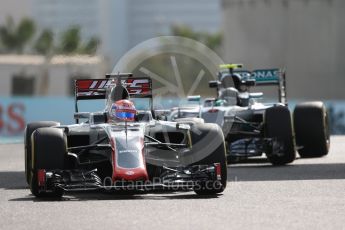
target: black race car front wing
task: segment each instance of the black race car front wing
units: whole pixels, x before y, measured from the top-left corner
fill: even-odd
[[[221,170],[219,162],[212,165],[197,165],[175,168],[171,168],[163,167],[164,171],[160,176],[161,177],[153,178],[148,181],[128,181],[122,180],[116,181],[112,181],[112,178],[108,177],[101,179],[97,173],[97,169],[91,170],[38,170],[38,181],[40,192],[52,192],[58,189],[68,192],[73,191],[93,191],[98,190],[102,191],[117,190],[137,190],[150,191],[160,189],[172,189],[193,188],[196,186],[200,186],[206,183],[213,183],[213,186],[221,186]]]

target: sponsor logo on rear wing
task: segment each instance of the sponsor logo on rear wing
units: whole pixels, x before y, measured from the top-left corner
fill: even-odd
[[[241,70],[235,70],[234,73],[236,73],[240,75],[242,79],[242,80],[251,79],[255,79],[256,85],[277,85],[280,83],[282,71],[279,69],[260,69],[251,71]]]
[[[106,90],[109,86],[112,83],[113,79],[79,79],[75,81],[75,95],[77,100],[96,99],[105,99],[106,95]],[[150,78],[126,78],[121,80],[122,85],[126,87],[131,97],[136,98],[143,98],[147,97],[152,98],[152,83]]]
[[[281,79],[281,73],[280,69],[258,69],[260,70],[256,70],[252,71],[251,76],[253,78],[256,80],[256,84],[260,85],[261,84],[279,84],[279,83]]]

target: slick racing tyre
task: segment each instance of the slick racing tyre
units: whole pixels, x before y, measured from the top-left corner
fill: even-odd
[[[47,171],[52,170],[58,170],[64,169],[64,164],[65,158],[67,154],[67,140],[63,130],[56,128],[38,128],[32,135],[31,146],[32,144],[32,163],[31,168],[32,176],[30,180],[30,189],[33,195],[37,197],[61,197],[63,194],[63,190],[58,188],[50,188],[51,192],[40,191],[40,188],[38,182],[38,170],[43,169]]]
[[[268,151],[266,153],[268,160],[274,165],[284,165],[293,162],[296,157],[295,146],[293,135],[293,131],[291,117],[290,112],[288,108],[283,106],[275,106],[277,107],[268,108],[265,112],[264,120],[265,126],[265,134],[266,138],[272,138],[273,142],[272,148]]]
[[[311,157],[321,157],[328,154],[330,145],[330,136],[328,122],[328,116],[326,108],[322,102],[308,102],[304,103],[298,104],[295,108],[293,115],[295,132],[296,136],[296,145],[302,147],[298,149],[299,154],[302,158]]]
[[[191,150],[196,154],[203,151],[212,151],[205,158],[200,161],[195,163],[195,165],[211,165],[215,163],[219,163],[221,168],[221,181],[209,181],[206,183],[201,183],[197,184],[194,188],[195,193],[202,195],[211,195],[223,192],[226,187],[227,183],[227,164],[226,157],[225,142],[222,130],[219,126],[215,124],[198,123],[193,125],[191,129],[191,137],[193,145]],[[211,148],[208,147],[211,146]]]
[[[25,174],[27,183],[29,184],[30,182],[31,173],[30,172],[28,169],[31,164],[31,136],[34,131],[39,128],[45,127],[49,127],[56,126],[60,125],[60,123],[53,121],[42,121],[38,122],[35,122],[27,124],[25,131],[24,138],[24,148],[25,160]]]

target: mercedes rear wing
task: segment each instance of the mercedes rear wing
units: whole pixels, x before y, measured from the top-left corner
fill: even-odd
[[[249,83],[248,86],[253,84],[257,86],[278,86],[278,90],[279,100],[280,103],[287,104],[286,85],[286,75],[285,70],[276,68],[270,69],[259,69],[251,71],[246,70],[242,70],[243,66],[242,64],[225,64],[220,66],[220,68],[227,69],[230,75],[236,74],[240,75],[241,81],[244,84]],[[210,81],[209,84],[211,88],[218,88],[219,82],[214,81]],[[220,72],[219,77],[220,79],[222,76],[222,72]]]
[[[251,71],[241,70],[234,70],[234,73],[240,74],[242,78],[254,79],[255,81],[255,85],[258,86],[278,86],[278,92],[279,102],[283,104],[287,105],[286,84],[286,74],[285,70],[284,70],[276,68],[274,69],[259,69]]]

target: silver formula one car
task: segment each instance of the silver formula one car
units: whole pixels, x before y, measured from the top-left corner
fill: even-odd
[[[264,152],[271,163],[275,165],[283,165],[291,162],[297,157],[295,153],[297,149],[301,157],[320,157],[328,154],[330,143],[327,110],[322,102],[307,102],[299,104],[295,107],[292,117],[287,104],[286,95],[285,72],[279,69],[263,69],[251,71],[239,70],[243,65],[230,64],[221,66],[227,69],[219,73],[219,80],[210,82],[209,86],[217,89],[217,98],[205,100],[201,113],[201,117],[206,122],[218,124],[222,128],[227,144],[228,160],[232,161],[255,156],[261,156]],[[274,86],[278,88],[279,102],[273,103],[261,103],[257,100],[262,97],[263,93],[251,93],[251,89],[257,86]]]
[[[76,124],[68,125],[61,125],[56,122],[35,122],[27,125],[25,135],[25,170],[27,182],[33,195],[40,197],[52,196],[59,197],[65,192],[72,191],[97,190],[148,190],[170,188],[191,188],[198,194],[213,194],[220,193],[225,189],[227,182],[227,168],[224,136],[221,129],[216,124],[183,123],[154,120],[152,110],[152,86],[150,78],[136,78],[129,74],[107,75],[107,79],[94,79],[76,80],[75,87],[75,114]],[[105,110],[100,112],[78,112],[78,100],[106,99]],[[134,105],[140,100],[148,101],[148,106],[146,110],[137,111]]]

